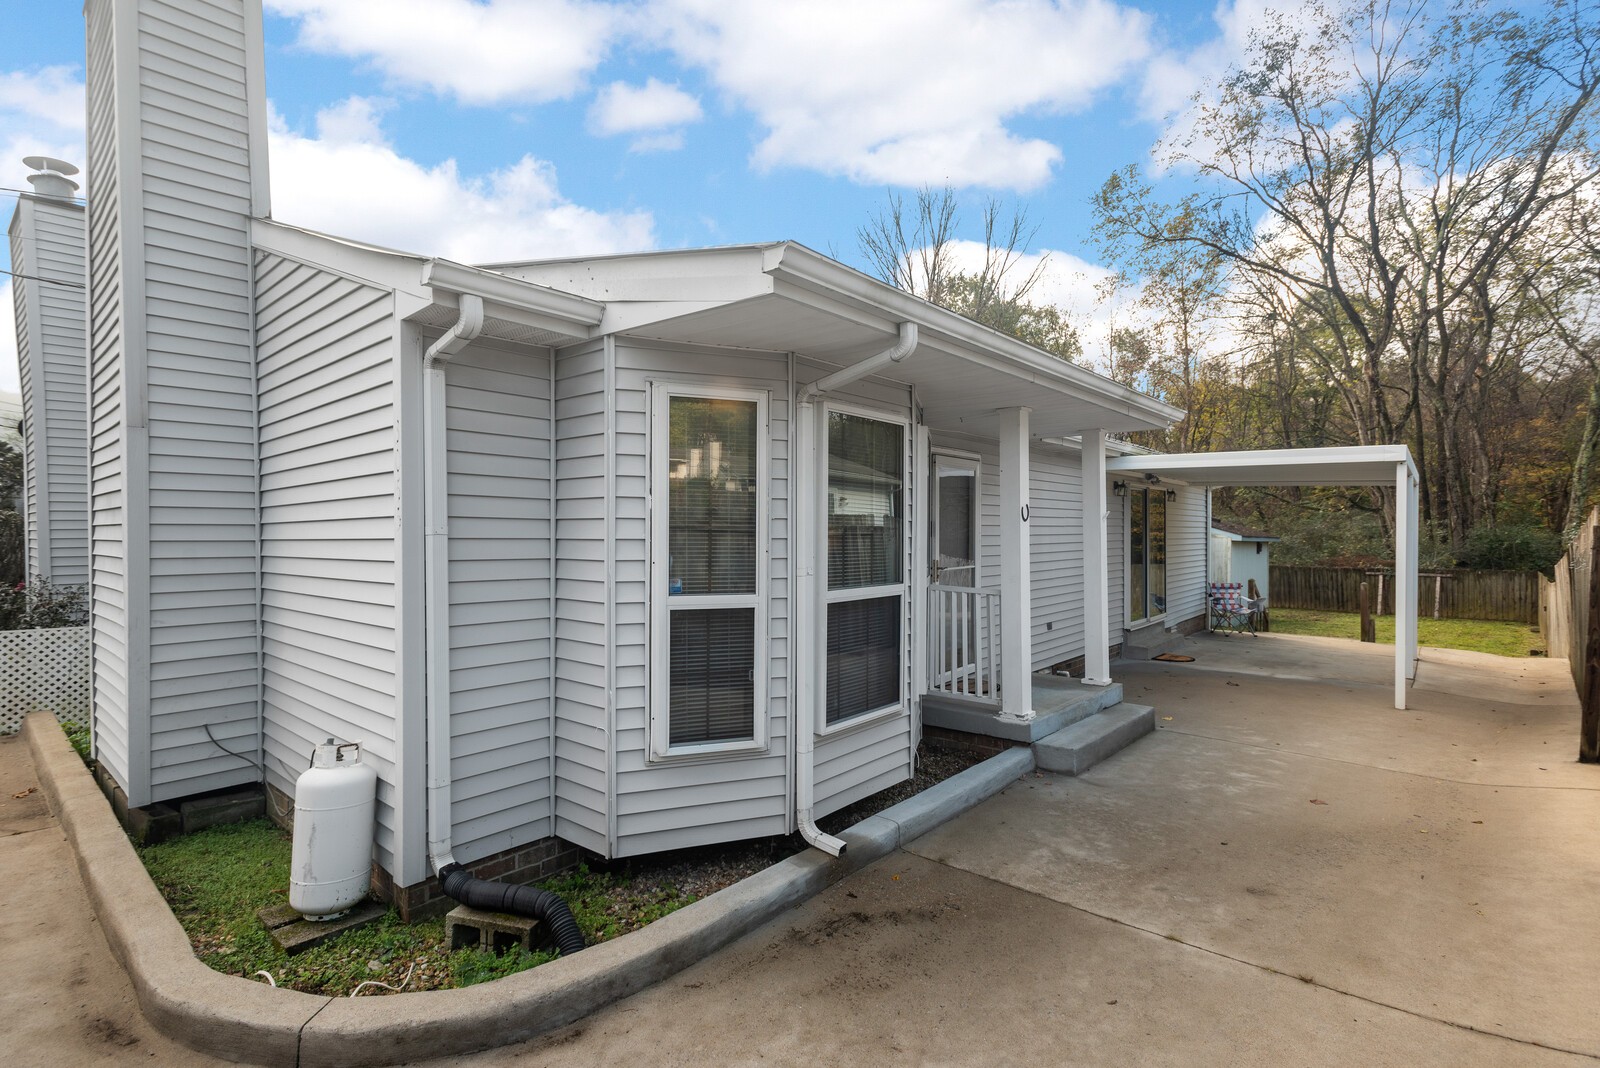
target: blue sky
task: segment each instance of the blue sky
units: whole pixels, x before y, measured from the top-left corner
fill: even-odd
[[[275,217],[359,239],[470,262],[791,239],[861,267],[855,231],[893,192],[951,183],[963,198],[964,236],[976,237],[981,205],[990,194],[1024,203],[1039,228],[1033,246],[1050,257],[1045,296],[1089,314],[1088,292],[1100,275],[1089,240],[1089,197],[1113,168],[1143,160],[1192,90],[1238,55],[1248,28],[1261,19],[1261,0],[1120,4],[1105,0],[640,0],[626,5],[563,0],[265,0],[267,90],[274,115],[270,154]],[[21,156],[42,151],[82,163],[83,28],[79,4],[2,2],[0,44],[0,187],[25,187]],[[14,388],[9,289],[0,293],[0,388]],[[7,218],[15,199],[0,193]]]

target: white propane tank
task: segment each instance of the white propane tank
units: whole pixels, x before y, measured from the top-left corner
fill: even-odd
[[[311,921],[337,918],[363,899],[369,887],[375,820],[377,771],[361,762],[359,743],[336,744],[333,739],[315,747],[311,765],[296,781],[289,905]]]

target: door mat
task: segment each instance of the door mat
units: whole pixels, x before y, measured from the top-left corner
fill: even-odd
[[[1194,662],[1195,657],[1176,653],[1163,653],[1150,659],[1157,661],[1175,663],[1185,663]]]

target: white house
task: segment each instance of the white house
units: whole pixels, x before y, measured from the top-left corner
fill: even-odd
[[[1185,477],[1179,459],[1141,456],[1109,435],[1169,425],[1180,411],[871,279],[793,242],[475,267],[307,231],[270,216],[259,0],[88,0],[88,496],[97,757],[137,807],[255,782],[288,794],[313,744],[331,736],[360,742],[380,773],[375,881],[406,909],[424,903],[444,861],[520,878],[578,847],[609,858],[798,831],[824,850],[839,848],[813,820],[908,777],[923,724],[1028,741],[1057,720],[1035,715],[1035,696],[1115,704],[1110,655],[1130,634],[1194,627],[1205,615],[1208,485],[1231,472]]]

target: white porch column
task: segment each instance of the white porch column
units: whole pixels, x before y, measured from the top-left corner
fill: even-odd
[[[1407,708],[1407,683],[1414,676],[1417,645],[1418,495],[1407,463],[1397,463],[1395,510],[1395,588],[1394,603],[1396,619],[1395,652],[1395,708]]]
[[[1031,683],[1031,587],[1030,534],[1028,522],[1030,431],[1030,408],[1020,407],[1001,410],[999,461],[1001,560],[1001,716],[1024,721],[1033,719]]]
[[[1082,681],[1085,685],[1104,686],[1111,684],[1109,662],[1109,566],[1107,525],[1106,430],[1097,429],[1082,431],[1082,476],[1085,672]]]

